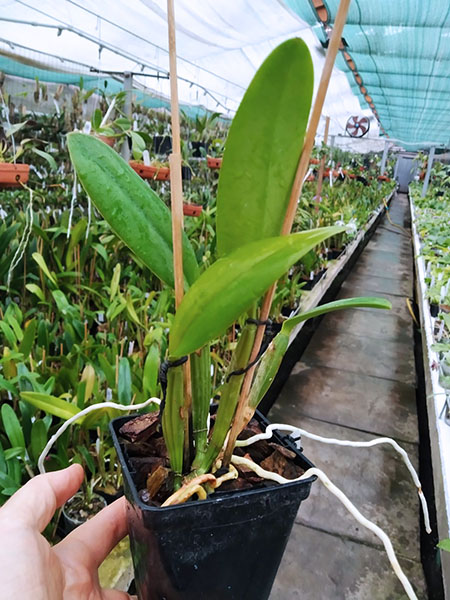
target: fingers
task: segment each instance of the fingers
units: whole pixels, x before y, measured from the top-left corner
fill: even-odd
[[[55,511],[79,489],[84,475],[83,468],[77,463],[65,469],[36,476],[27,483],[12,496],[0,511],[0,517],[10,519],[41,531],[45,528],[50,521]]]
[[[72,532],[61,542],[56,547],[58,553],[72,553],[90,569],[97,569],[116,544],[128,534],[126,515],[126,501],[124,496],[110,505],[100,511],[96,516],[77,528]],[[87,559],[90,564],[85,564]]]

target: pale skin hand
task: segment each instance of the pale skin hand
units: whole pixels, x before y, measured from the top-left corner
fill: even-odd
[[[130,600],[130,596],[124,592],[100,589],[97,571],[98,567],[111,550],[127,533],[125,498],[120,498],[86,523],[76,529],[57,545],[52,548],[41,534],[57,509],[79,489],[83,478],[83,468],[79,465],[73,465],[67,469],[35,477],[16,493],[0,510],[0,597],[10,600]]]

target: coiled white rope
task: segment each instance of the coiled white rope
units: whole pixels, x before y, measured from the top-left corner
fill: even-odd
[[[232,455],[231,460],[231,464],[245,466],[253,471],[259,476],[265,479],[272,480],[280,484],[283,484],[306,479],[312,476],[316,476],[331,493],[336,496],[358,522],[371,531],[381,540],[385,548],[389,560],[396,575],[401,582],[409,599],[414,600],[418,599],[409,581],[401,568],[390,540],[386,533],[379,527],[362,515],[342,491],[338,487],[333,484],[324,472],[317,468],[308,469],[304,474],[297,478],[292,480],[287,479],[277,474],[265,470],[251,460],[245,458]]]
[[[370,447],[381,444],[389,444],[400,454],[417,488],[418,493],[423,513],[425,528],[427,533],[431,533],[431,529],[427,502],[422,490],[420,481],[406,451],[394,440],[388,437],[376,438],[367,442],[342,440],[332,438],[328,438],[311,433],[301,428],[285,424],[269,424],[264,433],[255,435],[245,440],[237,440],[236,446],[244,447],[254,443],[260,440],[266,440],[271,438],[275,430],[290,432],[291,434],[298,435],[323,443],[335,445],[354,447]]]
[[[124,412],[140,410],[152,403],[154,403],[160,406],[161,400],[153,397],[140,404],[134,405],[125,405],[109,402],[96,403],[87,407],[65,421],[48,442],[40,455],[38,461],[38,469],[41,474],[45,473],[44,461],[46,457],[53,445],[64,432],[74,423],[89,413],[99,409],[110,408],[117,409]]]

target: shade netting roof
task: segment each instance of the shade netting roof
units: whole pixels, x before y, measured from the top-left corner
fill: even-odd
[[[423,141],[438,142],[448,147],[450,142],[450,2],[446,0],[352,0],[343,34],[347,47],[341,51],[337,60],[337,66],[345,71],[353,91],[358,94],[362,105],[367,108],[370,104],[388,135],[413,145],[424,145]],[[339,3],[338,0],[285,0],[292,10],[313,27],[320,40],[326,44],[328,24],[332,28]]]
[[[153,104],[158,103],[154,98],[169,97],[169,83],[164,77],[168,69],[166,0],[110,0],[106,2],[82,0],[0,0],[0,70],[11,75],[48,81],[77,84],[82,73],[86,88],[102,83],[109,76],[107,72],[131,71],[139,74],[134,76],[135,83],[147,91],[154,93]],[[280,0],[176,0],[177,44],[180,101],[186,105],[200,106],[232,116],[255,71],[273,48],[286,39],[297,36],[303,38],[310,48],[314,64],[317,87],[324,60],[325,53],[310,24]],[[344,73],[335,68],[323,113],[331,117],[330,133],[344,133],[346,122],[350,115],[371,114],[367,107],[363,110]],[[90,67],[101,70],[102,74],[92,74]],[[144,77],[160,73],[160,78]],[[377,127],[372,127],[371,133],[377,134]]]

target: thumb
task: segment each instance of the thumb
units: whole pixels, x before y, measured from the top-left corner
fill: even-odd
[[[20,523],[42,532],[50,521],[55,511],[79,489],[84,475],[82,467],[77,463],[65,469],[48,473],[34,477],[12,496],[0,510],[0,518],[13,519],[15,523]]]

